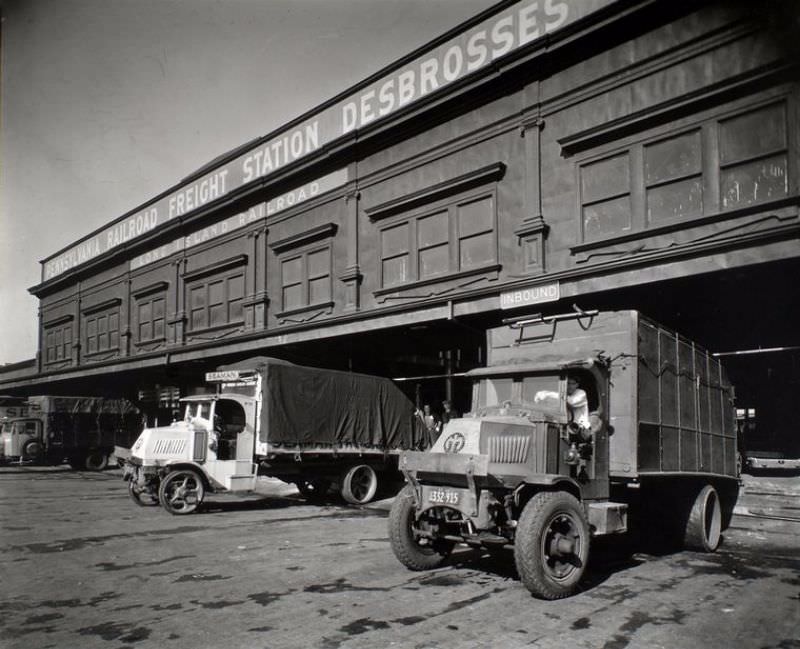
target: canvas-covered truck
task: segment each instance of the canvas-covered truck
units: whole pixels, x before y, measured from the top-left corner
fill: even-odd
[[[93,397],[61,396],[31,396],[15,406],[14,415],[4,418],[0,432],[0,461],[57,464],[67,461],[74,469],[102,470],[107,467],[116,445],[128,446],[142,430],[142,418],[137,408],[128,400]]]
[[[736,430],[733,391],[718,360],[692,342],[634,312],[579,312],[554,316],[518,318],[488,332],[487,366],[468,372],[474,383],[471,413],[449,422],[429,452],[403,452],[399,463],[408,483],[394,501],[389,518],[390,543],[397,558],[412,571],[439,567],[457,543],[480,546],[494,552],[511,548],[522,583],[537,597],[554,600],[574,593],[585,571],[592,537],[625,533],[632,524],[657,524],[687,547],[713,552],[732,514],[738,493]]]
[[[246,493],[254,490],[259,475],[274,477],[296,484],[303,495],[311,499],[325,494],[334,485],[349,503],[362,504],[372,500],[383,483],[401,483],[396,461],[401,450],[428,447],[416,420],[414,405],[390,379],[354,373],[308,367],[259,356],[206,374],[206,382],[216,385],[215,393],[182,398],[185,408],[182,419],[167,427],[145,429],[127,455],[125,472],[129,493],[138,505],[160,504],[173,515],[195,512],[207,493]]]

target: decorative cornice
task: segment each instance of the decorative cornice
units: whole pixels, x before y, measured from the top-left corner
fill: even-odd
[[[84,315],[87,315],[111,308],[111,307],[118,306],[122,303],[122,299],[118,297],[114,297],[103,302],[86,307],[82,308],[80,312]]]
[[[363,209],[365,213],[373,222],[403,211],[409,210],[421,204],[430,202],[494,180],[499,180],[505,173],[506,165],[500,161],[495,163],[475,170],[454,178],[371,207]]]
[[[59,325],[65,323],[69,321],[74,320],[74,314],[66,314],[44,322],[42,324],[43,328],[47,328]]]
[[[189,281],[195,279],[208,275],[224,271],[237,266],[244,265],[247,263],[248,257],[246,254],[241,254],[222,261],[211,264],[189,272],[184,272],[183,277],[185,281]]]
[[[318,226],[301,233],[296,234],[267,244],[275,253],[279,253],[291,248],[295,248],[320,239],[334,236],[338,228],[337,224],[330,222]]]
[[[169,286],[169,282],[165,281],[160,281],[155,283],[139,288],[132,290],[131,294],[136,298],[140,298],[153,293],[166,290]]]

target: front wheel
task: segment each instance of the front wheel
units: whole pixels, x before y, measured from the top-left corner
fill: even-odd
[[[25,460],[38,460],[43,454],[43,449],[41,443],[37,441],[33,440],[26,443],[23,448],[22,453],[22,458]]]
[[[517,526],[514,553],[516,566],[522,582],[531,593],[537,597],[548,600],[564,598],[574,593],[584,573],[588,559],[590,540],[588,523],[582,506],[574,496],[565,492],[545,492],[537,494],[525,505]]]
[[[365,464],[350,467],[345,474],[342,480],[341,490],[342,496],[347,503],[360,505],[368,503],[373,499],[377,491],[378,483],[377,475],[375,471],[371,466]]]
[[[413,488],[408,484],[396,497],[390,511],[388,526],[391,547],[398,560],[409,569],[417,571],[429,570],[439,567],[451,552],[454,546],[452,542],[434,538],[437,528],[435,511],[430,510],[417,519]]]
[[[174,515],[183,515],[193,513],[201,505],[204,495],[204,487],[201,477],[194,471],[186,469],[171,472],[163,479],[159,488],[159,502],[165,510]]]
[[[132,501],[139,506],[154,506],[159,504],[158,496],[145,487],[141,487],[134,479],[128,480],[128,494]]]

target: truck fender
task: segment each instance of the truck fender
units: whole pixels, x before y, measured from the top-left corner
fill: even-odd
[[[529,474],[524,479],[514,490],[514,500],[516,505],[521,509],[533,495],[542,491],[564,491],[574,496],[581,502],[581,490],[579,484],[571,478],[562,475],[554,474]]]
[[[203,482],[204,488],[209,491],[215,491],[214,486],[202,465],[197,463],[183,460],[177,460],[166,463],[163,468],[161,477],[173,471],[182,470],[186,469],[195,471],[200,477]]]

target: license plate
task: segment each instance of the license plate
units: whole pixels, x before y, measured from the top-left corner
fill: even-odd
[[[458,505],[460,501],[460,494],[456,491],[448,489],[430,489],[428,492],[428,501],[432,503],[447,505]]]

